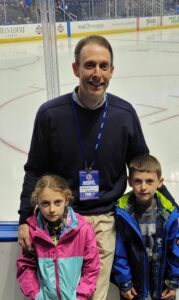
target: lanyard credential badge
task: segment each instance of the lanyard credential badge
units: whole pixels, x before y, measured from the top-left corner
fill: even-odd
[[[93,170],[93,168],[95,164],[95,157],[99,147],[106,119],[107,107],[108,105],[107,96],[106,96],[103,114],[102,114],[100,122],[100,125],[97,133],[96,142],[94,150],[94,155],[92,160],[90,164],[88,166],[87,162],[87,158],[85,146],[84,142],[81,136],[80,124],[79,124],[73,99],[71,99],[72,110],[75,128],[76,128],[77,136],[79,141],[80,149],[84,164],[85,168],[85,170],[83,170],[79,171],[79,178],[80,184],[79,188],[80,200],[82,201],[99,199],[99,171],[97,170]]]
[[[91,171],[81,171],[79,172],[80,180],[80,200],[84,201],[87,200],[94,200],[99,198],[99,171],[97,170],[93,170]]]

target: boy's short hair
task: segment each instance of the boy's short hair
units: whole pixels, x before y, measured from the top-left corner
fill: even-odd
[[[60,192],[68,201],[72,201],[73,197],[72,198],[72,193],[67,184],[65,180],[61,177],[57,175],[53,175],[53,174],[51,175],[45,175],[40,178],[37,182],[34,190],[31,197],[32,203],[36,205],[38,200],[39,196],[46,187],[54,191]]]
[[[144,155],[138,156],[131,161],[129,165],[129,177],[130,179],[135,171],[142,172],[152,172],[157,174],[158,179],[160,179],[162,174],[161,166],[159,161],[153,156],[151,155],[146,154]]]

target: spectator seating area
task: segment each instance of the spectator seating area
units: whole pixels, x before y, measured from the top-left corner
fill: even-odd
[[[56,20],[58,22],[69,20],[73,21],[80,20],[89,20],[106,19],[141,16],[153,16],[162,15],[179,14],[179,0],[116,0],[69,0],[54,0],[54,4]],[[0,25],[30,24],[40,22],[40,9],[38,0],[0,0]]]

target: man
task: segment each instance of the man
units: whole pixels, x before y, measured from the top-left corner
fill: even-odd
[[[73,205],[74,210],[86,216],[87,220],[93,225],[96,233],[100,254],[101,270],[93,300],[105,300],[108,292],[110,273],[114,255],[115,237],[115,230],[113,213],[115,202],[125,192],[127,179],[126,167],[135,156],[149,152],[134,108],[127,102],[111,94],[105,93],[113,73],[113,51],[108,41],[103,36],[89,36],[79,41],[75,49],[75,61],[73,65],[73,72],[79,79],[79,86],[75,88],[73,92],[44,103],[40,108],[36,117],[28,160],[25,166],[25,177],[21,196],[19,238],[19,244],[26,248],[30,248],[26,218],[32,214],[33,209],[30,201],[30,197],[39,176],[46,173],[55,173],[65,178],[72,190],[74,198]]]

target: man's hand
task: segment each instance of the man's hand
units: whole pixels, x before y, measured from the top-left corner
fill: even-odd
[[[133,299],[136,295],[137,297],[137,293],[133,287],[132,289],[131,289],[127,291],[121,291],[121,295],[125,298],[131,300],[129,299]]]
[[[170,300],[174,299],[174,298],[176,295],[176,291],[174,290],[169,289],[165,289],[162,293],[161,295],[161,299],[169,299],[167,300],[171,299]]]
[[[30,241],[29,236],[29,226],[27,224],[23,224],[19,226],[18,237],[18,243],[25,251],[29,251],[32,250]]]

